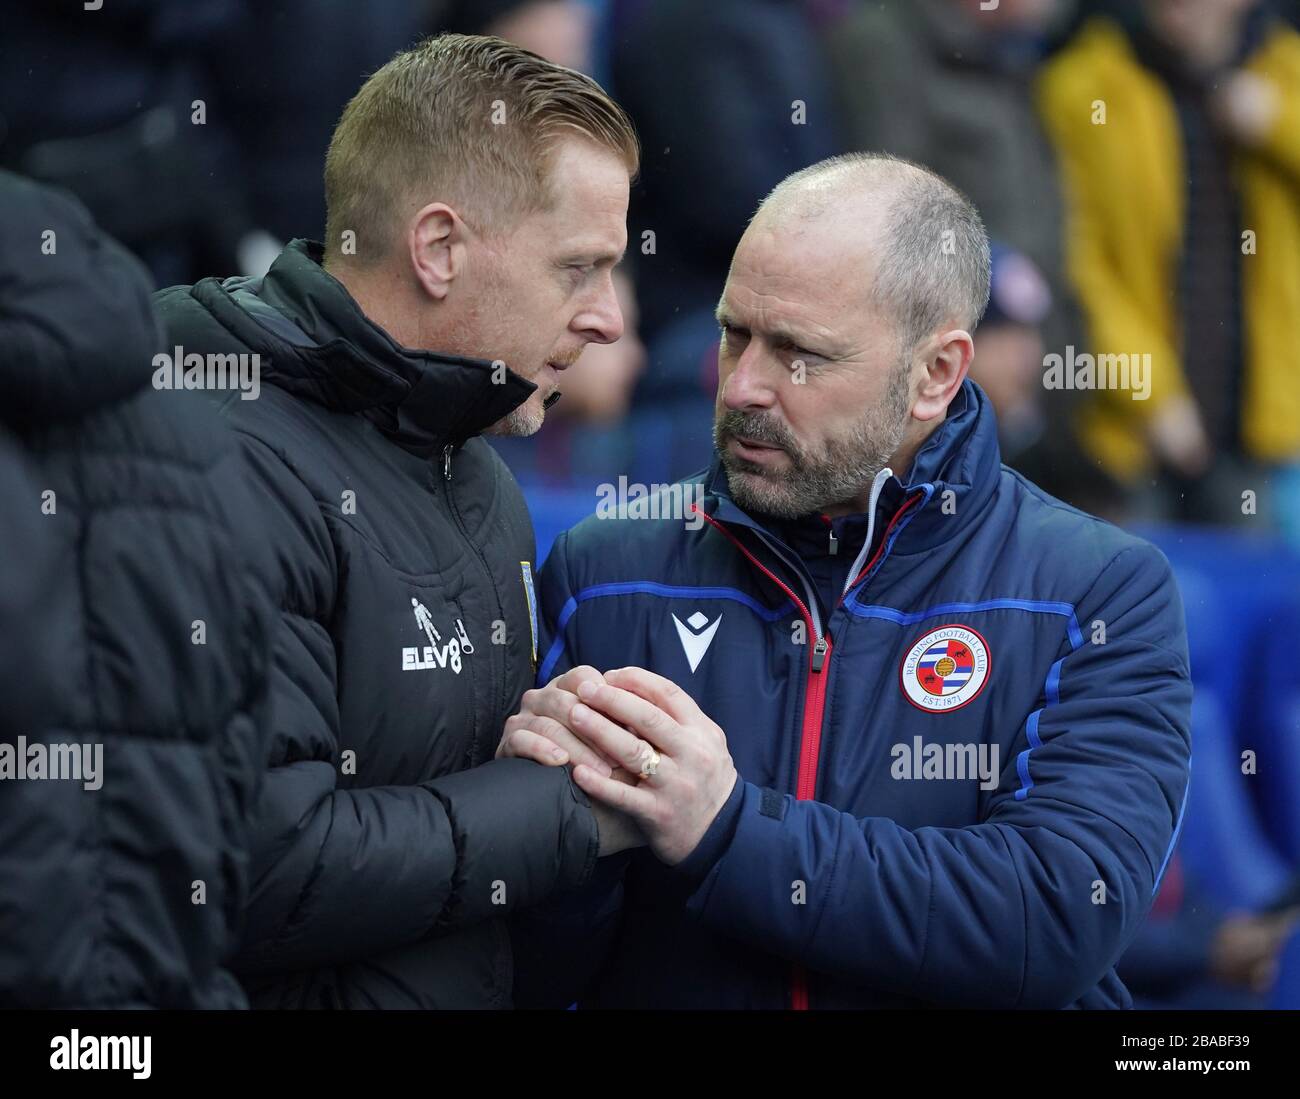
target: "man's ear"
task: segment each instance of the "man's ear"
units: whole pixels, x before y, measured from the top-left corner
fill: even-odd
[[[421,287],[433,298],[441,300],[446,297],[454,281],[466,268],[468,227],[452,208],[445,203],[435,202],[425,206],[416,214],[408,234],[409,254],[415,276]]]
[[[922,421],[927,421],[943,415],[968,373],[974,354],[973,339],[966,330],[956,329],[941,333],[931,345],[924,364],[925,370],[912,411],[913,418]]]

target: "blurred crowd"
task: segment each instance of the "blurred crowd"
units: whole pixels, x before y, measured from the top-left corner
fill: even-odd
[[[79,6],[33,5],[13,14],[2,50],[23,50],[0,68],[0,165],[72,189],[105,227],[146,261],[160,286],[231,272],[260,273],[286,239],[322,236],[321,163],[332,125],[362,77],[415,38],[444,29],[497,34],[599,78],[634,116],[645,148],[621,280],[629,334],[615,346],[591,348],[566,385],[561,429],[500,447],[524,484],[587,495],[616,468],[642,484],[674,480],[706,464],[716,367],[713,311],[733,245],[762,196],[789,173],[839,150],[881,149],[933,167],[973,197],[997,246],[992,303],[979,332],[974,376],[995,401],[1006,461],[1062,498],[1110,519],[1208,521],[1300,539],[1300,393],[1285,347],[1300,301],[1300,7],[1292,0],[872,0],[376,0],[372,3],[116,0],[90,15]],[[1135,373],[1124,388],[1092,388],[1087,356],[1125,357]]]
[[[997,408],[1004,461],[1064,500],[1114,521],[1210,523],[1300,543],[1300,378],[1288,340],[1300,311],[1300,3],[1288,0],[749,0],[275,0],[112,0],[91,14],[77,5],[28,5],[9,13],[0,52],[0,166],[67,188],[146,263],[159,286],[233,273],[260,274],[289,238],[323,236],[322,160],[335,120],[364,77],[412,40],[442,30],[496,34],[598,78],[634,117],[644,149],[619,281],[627,334],[615,345],[593,345],[567,374],[563,399],[537,437],[493,441],[533,499],[568,493],[592,503],[596,486],[622,474],[645,485],[675,480],[707,464],[716,380],[716,305],[733,247],[762,197],[786,175],[841,150],[884,150],[934,168],[973,198],[995,243],[991,304],[977,334],[973,375]],[[1243,912],[1214,899],[1178,861],[1122,974],[1151,1003],[1252,1003],[1267,992],[1300,898],[1289,884]],[[1119,355],[1128,365],[1124,386],[1102,388],[1089,365]]]

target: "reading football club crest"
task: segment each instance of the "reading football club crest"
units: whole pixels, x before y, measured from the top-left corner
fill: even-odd
[[[987,680],[990,664],[988,646],[981,635],[966,626],[951,624],[926,633],[910,647],[900,666],[900,681],[905,696],[918,708],[932,712],[948,712],[965,706],[979,695]]]

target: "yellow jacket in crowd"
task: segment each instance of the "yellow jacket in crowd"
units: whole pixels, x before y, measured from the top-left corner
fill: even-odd
[[[1132,392],[1096,389],[1087,397],[1080,425],[1083,445],[1112,475],[1129,482],[1152,468],[1145,431],[1148,420],[1169,398],[1186,394],[1176,290],[1186,210],[1182,139],[1173,99],[1158,77],[1140,64],[1123,29],[1108,19],[1095,19],[1043,70],[1038,91],[1043,118],[1057,148],[1067,201],[1067,264],[1087,317],[1093,355],[1150,355],[1150,398],[1134,401]],[[1295,339],[1300,318],[1300,35],[1278,25],[1248,59],[1244,67],[1273,83],[1279,106],[1267,133],[1249,150],[1239,145],[1235,160],[1243,249],[1241,264],[1242,334],[1241,440],[1247,455],[1264,462],[1294,461],[1300,454],[1300,369]]]

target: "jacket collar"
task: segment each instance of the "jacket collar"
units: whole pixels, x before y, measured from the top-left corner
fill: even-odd
[[[919,450],[905,479],[892,475],[880,491],[874,528],[877,538],[883,535],[890,519],[910,497],[919,493],[924,495],[912,508],[898,531],[895,552],[902,554],[924,551],[953,538],[981,513],[995,490],[1001,465],[995,417],[988,399],[973,381],[966,379],[950,407],[947,418]],[[771,537],[771,518],[746,512],[731,497],[721,459],[716,453],[705,479],[704,511],[719,521],[760,531]]]
[[[492,362],[402,347],[364,314],[344,286],[322,268],[322,245],[301,239],[290,242],[262,279],[205,280],[195,287],[195,294],[232,332],[262,356],[262,379],[332,410],[362,414],[397,445],[423,458],[474,436],[525,402],[537,386],[507,369],[504,384],[494,384]]]

